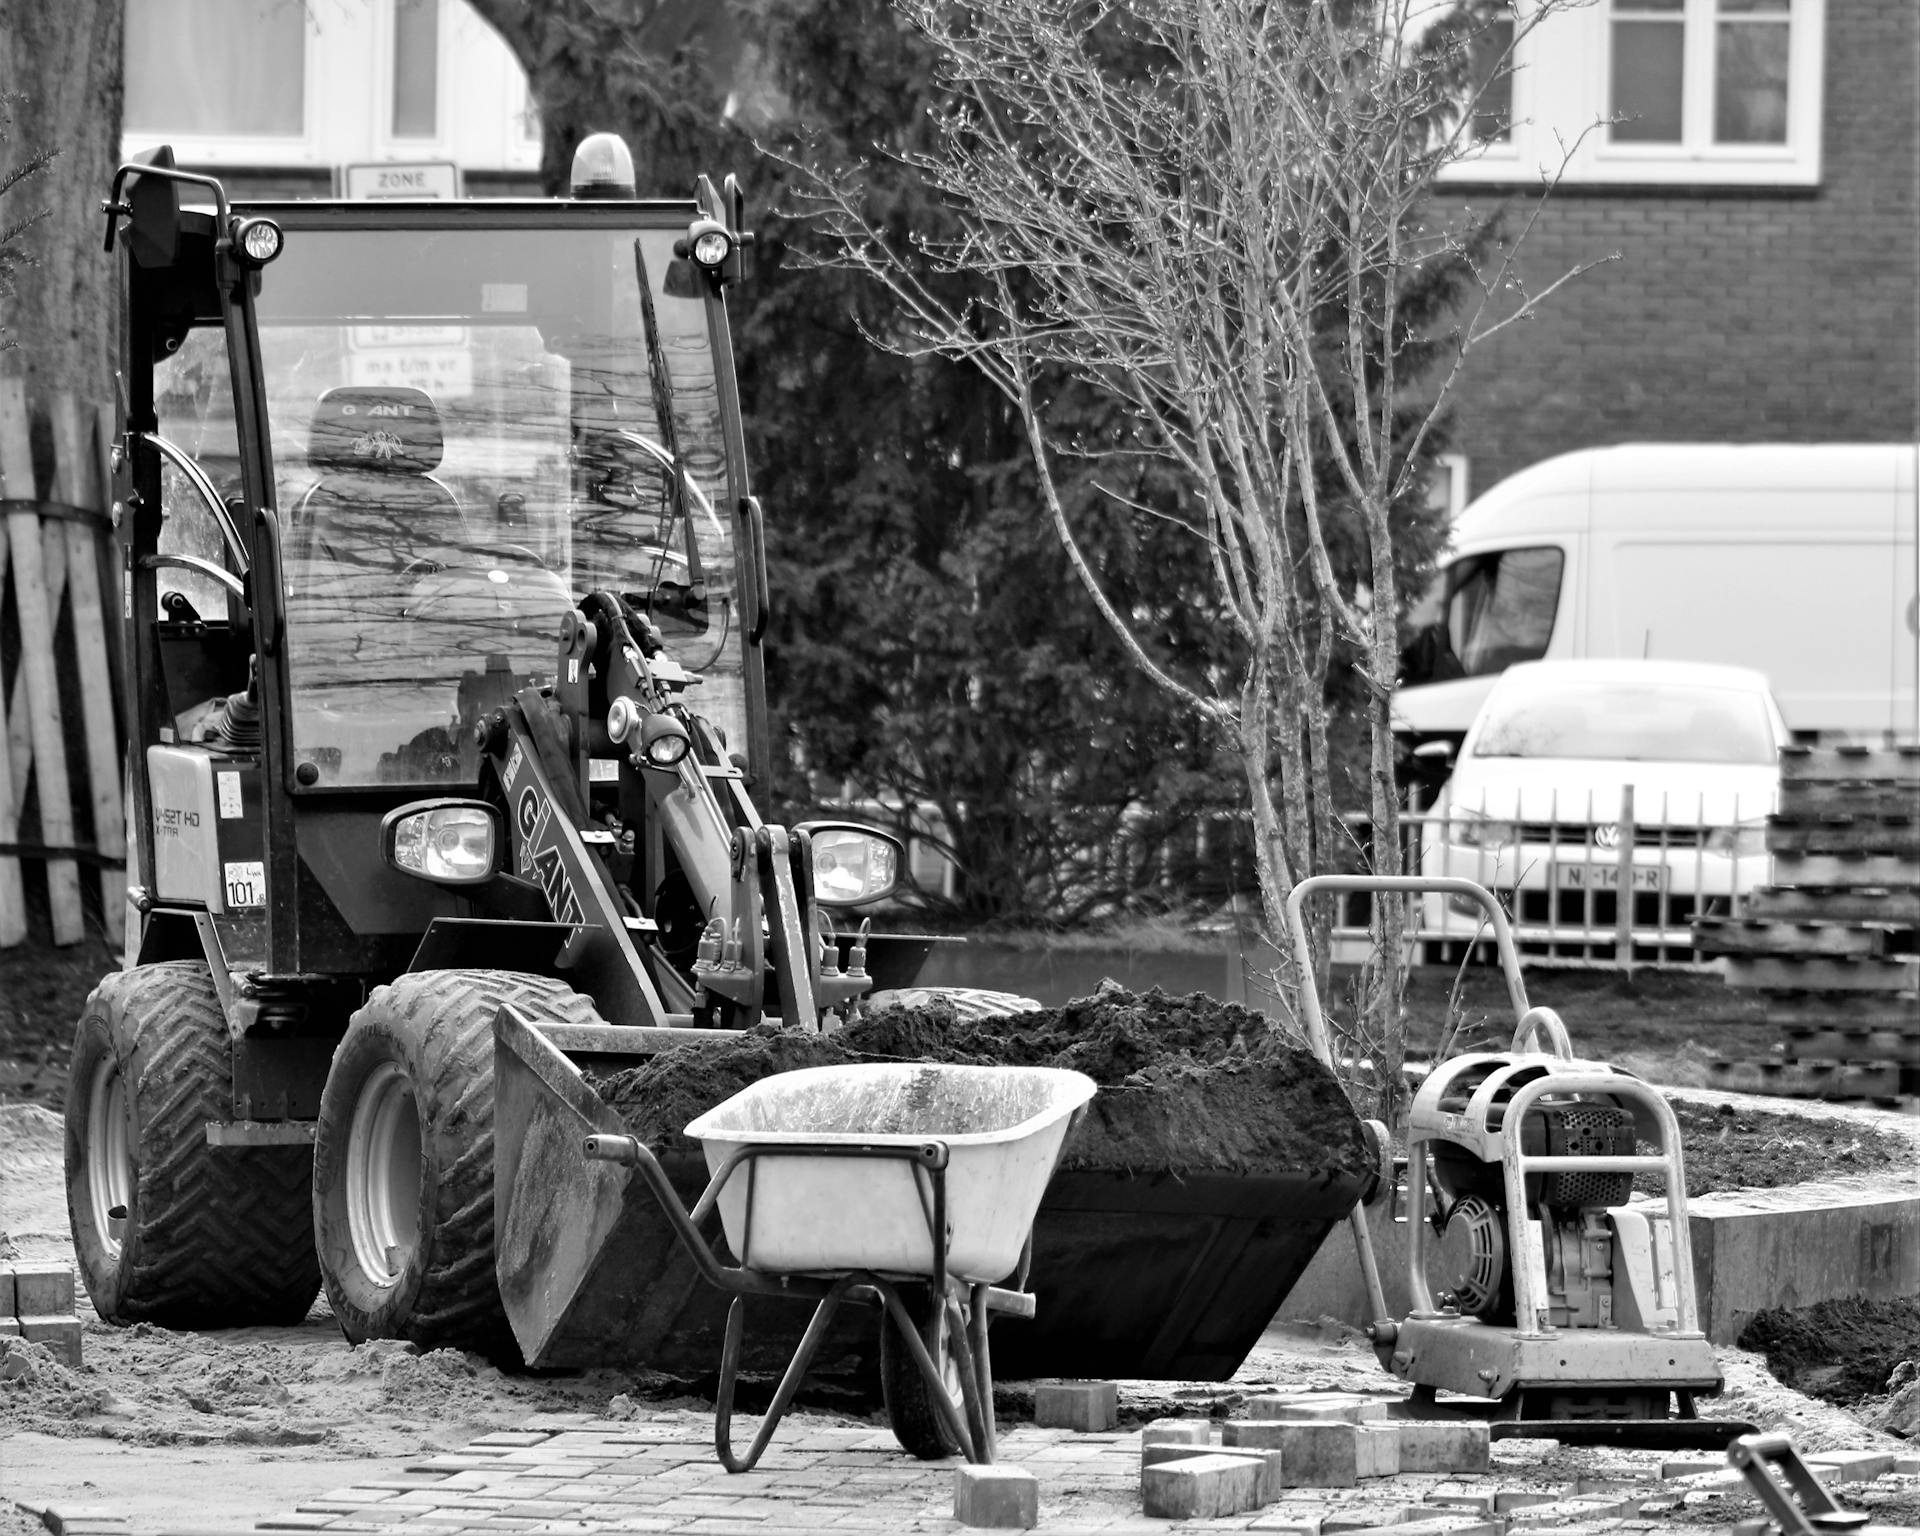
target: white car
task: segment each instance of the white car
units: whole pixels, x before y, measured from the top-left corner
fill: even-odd
[[[1463,740],[1452,774],[1421,827],[1422,872],[1472,878],[1503,898],[1527,948],[1575,959],[1590,945],[1611,949],[1617,933],[1619,889],[1631,886],[1634,943],[1685,950],[1693,917],[1730,910],[1731,900],[1766,882],[1766,817],[1777,807],[1777,750],[1790,739],[1764,675],[1746,668],[1652,660],[1582,660],[1523,663],[1507,669],[1489,693]],[[1482,915],[1477,905],[1458,897],[1429,897],[1423,903],[1424,938],[1453,943],[1473,939]]]

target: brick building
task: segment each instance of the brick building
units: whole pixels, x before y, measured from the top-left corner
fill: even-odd
[[[1454,398],[1471,495],[1539,458],[1627,440],[1920,441],[1920,3],[1913,0],[1604,0],[1549,19],[1517,49],[1509,125],[1447,176],[1443,212],[1508,201],[1515,229],[1532,205],[1541,165],[1559,160],[1554,133],[1580,144],[1522,252],[1521,271],[1534,290],[1579,263],[1619,253],[1550,298],[1539,317],[1499,335],[1471,359]]]

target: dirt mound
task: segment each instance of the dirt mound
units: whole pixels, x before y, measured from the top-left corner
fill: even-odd
[[[1890,1393],[1897,1397],[1913,1382],[1920,1367],[1920,1300],[1905,1297],[1882,1302],[1851,1298],[1822,1302],[1803,1309],[1774,1309],[1756,1315],[1738,1339],[1740,1347],[1763,1353],[1770,1371],[1794,1390],[1843,1406],[1856,1407]]]
[[[86,1382],[43,1345],[13,1337],[0,1337],[0,1403],[6,1410],[0,1417],[16,1422],[40,1415],[69,1419],[96,1416],[112,1410],[112,1394],[103,1387]]]
[[[1332,1075],[1311,1054],[1289,1047],[1261,1014],[1196,993],[1183,997],[1111,987],[1057,1009],[972,1020],[961,1019],[947,1000],[877,1010],[830,1036],[760,1027],[725,1043],[678,1048],[637,1068],[589,1081],[637,1135],[660,1150],[691,1149],[682,1129],[689,1121],[764,1076],[805,1067],[898,1060],[1066,1068],[1086,1073],[1102,1088],[1063,1152],[1061,1169],[1190,1174],[1286,1170],[1362,1173],[1371,1166],[1358,1121]]]
[[[1910,1170],[1915,1159],[1912,1144],[1906,1139],[1871,1126],[1789,1113],[1762,1111],[1744,1105],[1710,1104],[1670,1097],[1681,1132],[1688,1196],[1694,1197],[1722,1190],[1775,1188],[1888,1169]],[[1657,1193],[1658,1180],[1642,1177],[1635,1188]]]

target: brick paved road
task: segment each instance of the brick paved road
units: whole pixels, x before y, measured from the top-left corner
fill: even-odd
[[[661,1409],[624,1423],[572,1415],[539,1415],[522,1430],[489,1433],[457,1453],[424,1456],[401,1475],[340,1489],[259,1524],[263,1531],[452,1536],[457,1532],[523,1532],[538,1536],[587,1536],[623,1532],[699,1533],[703,1536],[771,1536],[775,1533],[962,1532],[952,1515],[954,1462],[923,1463],[902,1454],[889,1431],[797,1415],[784,1424],[755,1472],[729,1476],[714,1459],[711,1416],[693,1410]],[[999,1459],[1032,1472],[1040,1483],[1040,1530],[1047,1536],[1240,1531],[1291,1532],[1299,1536],[1354,1536],[1451,1516],[1453,1525],[1401,1536],[1501,1536],[1524,1530],[1652,1533],[1684,1523],[1686,1536],[1735,1531],[1759,1512],[1732,1475],[1650,1452],[1582,1452],[1578,1474],[1551,1442],[1503,1442],[1489,1475],[1408,1475],[1370,1480],[1350,1489],[1292,1490],[1263,1510],[1219,1520],[1179,1523],[1146,1518],[1139,1507],[1139,1431],[1084,1435],[1024,1425],[1002,1431]],[[1863,1476],[1920,1490],[1920,1463],[1908,1459],[1895,1474],[1880,1466],[1830,1469],[1835,1477]],[[127,1536],[125,1522],[79,1521],[71,1536]]]

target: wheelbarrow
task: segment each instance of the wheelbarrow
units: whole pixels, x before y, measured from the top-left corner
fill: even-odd
[[[995,1314],[1033,1317],[1034,1299],[1025,1289],[1033,1219],[1068,1132],[1096,1088],[1083,1074],[1055,1069],[906,1063],[833,1066],[783,1073],[756,1082],[689,1124],[685,1134],[701,1142],[711,1178],[690,1211],[652,1150],[634,1136],[600,1133],[584,1138],[585,1156],[634,1168],[702,1277],[730,1296],[716,1397],[715,1446],[729,1472],[750,1471],[766,1450],[843,1302],[880,1306],[882,1388],[897,1439],[918,1456],[960,1451],[972,1463],[992,1462],[995,1448],[988,1328]],[[812,1301],[814,1312],[746,1453],[733,1449],[731,1419],[744,1339],[746,1298],[756,1296]],[[733,1264],[724,1263],[701,1231],[717,1210]]]

